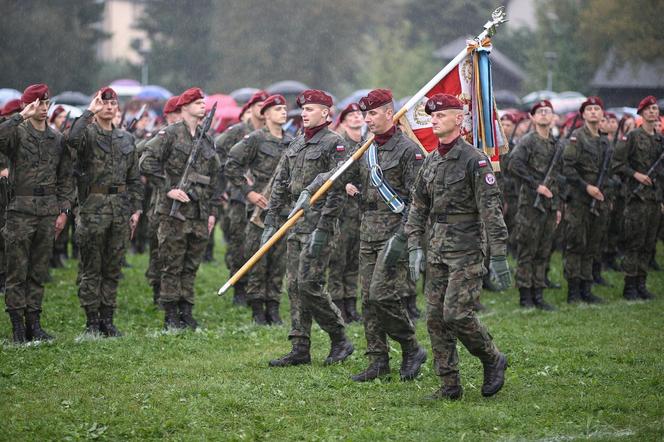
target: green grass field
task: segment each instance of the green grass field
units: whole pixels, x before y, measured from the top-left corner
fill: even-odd
[[[220,298],[215,293],[227,276],[220,245],[216,247],[216,263],[203,265],[198,274],[196,316],[204,328],[198,332],[162,333],[163,314],[152,306],[150,290],[143,276],[148,256],[128,256],[133,268],[127,269],[120,288],[117,324],[126,336],[119,339],[81,339],[84,317],[75,293],[76,262],[70,260],[66,269],[53,271],[53,282],[47,286],[42,324],[58,338],[53,343],[16,347],[9,345],[10,325],[6,315],[0,324],[0,440],[221,440],[549,440],[664,440],[664,272],[651,274],[650,289],[660,295],[655,301],[628,303],[621,299],[622,275],[606,273],[615,288],[594,290],[610,302],[600,306],[566,306],[564,290],[548,291],[546,297],[560,308],[553,313],[519,310],[515,288],[503,294],[487,293],[482,300],[489,310],[481,316],[510,363],[504,388],[494,399],[481,397],[482,365],[462,348],[460,354],[464,398],[457,402],[431,402],[424,399],[439,386],[430,358],[417,381],[399,382],[398,370],[401,357],[398,345],[392,347],[392,379],[363,384],[352,383],[348,376],[365,368],[363,328],[353,324],[349,330],[357,352],[343,364],[325,368],[322,363],[329,349],[328,337],[315,325],[312,346],[313,365],[304,367],[268,369],[267,360],[288,351],[287,325],[268,328],[251,325],[249,309],[232,308],[229,296]],[[419,339],[431,351],[424,321],[417,323]],[[559,255],[555,257],[553,277],[561,281]],[[287,318],[287,302],[283,302],[282,315]]]

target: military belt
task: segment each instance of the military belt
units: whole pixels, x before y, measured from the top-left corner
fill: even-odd
[[[56,190],[55,186],[39,186],[35,187],[17,187],[13,193],[17,196],[48,196],[56,194]]]
[[[126,185],[112,186],[91,185],[90,189],[90,193],[93,194],[110,194],[108,195],[123,193],[126,191]]]
[[[436,221],[439,223],[451,224],[458,223],[467,222],[478,221],[478,213],[464,213],[462,214],[444,214],[438,215]]]

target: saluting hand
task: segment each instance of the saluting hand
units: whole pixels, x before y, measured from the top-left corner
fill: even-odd
[[[95,113],[95,114],[102,110],[104,105],[103,101],[101,98],[101,93],[98,92],[93,99],[88,108],[91,112]]]
[[[30,103],[20,112],[21,116],[25,119],[27,119],[33,116],[37,113],[38,108],[40,104],[40,100],[36,98],[36,100]]]

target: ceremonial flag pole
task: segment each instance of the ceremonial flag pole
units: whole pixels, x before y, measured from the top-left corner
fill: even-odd
[[[227,290],[238,282],[263,256],[278,241],[283,237],[286,233],[303,215],[304,211],[300,209],[282,225],[279,229],[218,291],[218,295],[223,295]],[[468,55],[467,48],[464,48],[440,71],[424,86],[394,115],[393,120],[395,124],[414,106],[420,102],[426,94],[454,69],[458,66],[461,61]],[[331,177],[312,195],[310,202],[311,206],[331,188],[335,180],[339,178],[354,162],[360,159],[374,141],[374,137],[372,134],[359,149],[335,171]],[[485,24],[482,32],[474,40],[479,46],[487,38],[494,35],[498,26],[508,21],[502,5],[493,12],[490,20]]]

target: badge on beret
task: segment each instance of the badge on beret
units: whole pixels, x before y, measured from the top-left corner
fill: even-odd
[[[436,103],[432,101],[429,101],[427,104],[428,108],[433,111],[436,107]]]
[[[492,173],[488,173],[490,174],[485,175],[485,182],[489,185],[493,185],[496,183],[496,179],[494,175]]]
[[[366,106],[364,102],[360,102],[359,106],[362,111],[366,110]]]
[[[277,105],[281,105],[282,103],[281,104],[281,99],[277,97],[278,98],[274,98],[276,99],[274,100]]]

